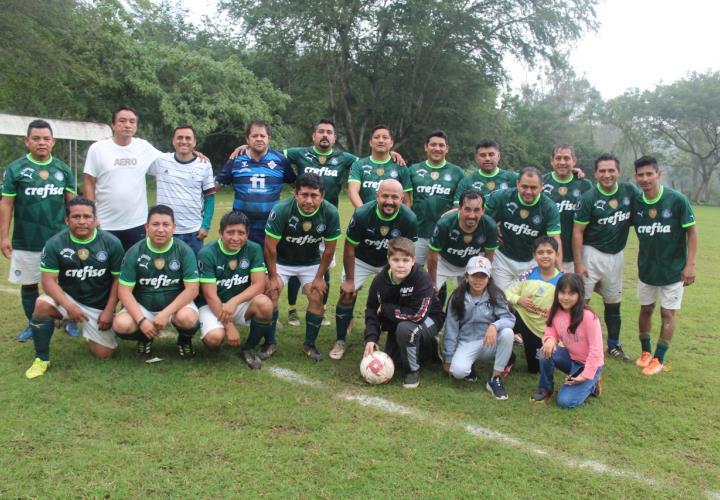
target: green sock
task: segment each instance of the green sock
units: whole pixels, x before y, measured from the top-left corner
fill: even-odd
[[[266,330],[265,335],[265,345],[277,344],[276,337],[276,327],[278,316],[278,310],[274,308],[272,315],[271,323],[270,328]]]
[[[657,343],[655,352],[654,357],[658,358],[661,364],[664,362],[664,358],[667,351],[669,347],[669,341],[660,338]]]
[[[39,291],[37,285],[33,285],[29,286],[21,286],[21,302],[23,310],[28,320],[31,321],[33,312],[35,307],[35,303],[39,295]]]
[[[33,340],[36,356],[38,358],[44,361],[49,361],[50,343],[54,330],[54,321],[50,319],[32,317],[30,323],[33,334]]]
[[[349,305],[338,303],[336,307],[336,334],[337,340],[345,340],[347,335],[347,330],[352,320],[355,302],[353,300],[353,303]]]
[[[652,352],[651,339],[651,337],[649,332],[640,332],[639,336],[641,344],[641,348],[643,352]]]
[[[187,344],[192,343],[192,338],[198,328],[197,324],[190,328],[186,328],[176,327],[178,334],[178,344]]]
[[[249,334],[243,348],[255,349],[261,340],[268,337],[269,332],[272,327],[272,320],[268,321],[268,320],[253,318],[251,321]]]
[[[308,311],[306,314],[306,327],[305,340],[304,344],[310,346],[314,346],[319,333],[319,330],[322,323],[323,317],[322,315],[315,314]]]

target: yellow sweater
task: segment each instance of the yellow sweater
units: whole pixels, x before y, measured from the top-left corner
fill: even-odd
[[[553,277],[547,281],[543,279],[539,267],[536,267],[521,275],[518,279],[513,281],[505,291],[506,299],[513,305],[517,312],[528,327],[535,335],[542,337],[545,331],[547,316],[548,311],[552,305],[556,283],[563,273],[556,269]],[[522,296],[530,297],[535,305],[537,305],[540,311],[531,311],[519,305],[518,301]]]

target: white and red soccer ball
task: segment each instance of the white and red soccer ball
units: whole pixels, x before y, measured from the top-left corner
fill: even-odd
[[[361,375],[366,382],[372,385],[384,384],[388,382],[392,379],[394,372],[394,364],[392,360],[386,353],[377,350],[362,359],[360,365],[360,371]]]

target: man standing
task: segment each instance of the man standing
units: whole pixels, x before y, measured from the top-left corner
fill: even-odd
[[[35,359],[32,365],[26,372],[26,377],[32,379],[43,375],[49,366],[50,343],[53,332],[55,319],[69,319],[83,322],[82,332],[88,343],[91,353],[98,358],[110,358],[117,346],[115,333],[110,329],[117,303],[117,284],[124,252],[118,239],[108,232],[96,228],[95,203],[85,198],[77,197],[67,202],[65,219],[68,227],[54,236],[44,245],[40,266],[44,293],[36,302],[31,323],[35,350]]]
[[[150,165],[148,174],[157,177],[157,203],[168,206],[174,211],[176,222],[177,232],[174,236],[189,245],[197,255],[210,228],[214,211],[214,197],[215,189],[212,166],[209,162],[200,161],[193,153],[196,145],[196,130],[188,123],[175,128],[172,135],[172,142],[175,152],[163,154]]]
[[[560,216],[563,263],[563,272],[574,272],[572,244],[573,226],[573,218],[581,195],[593,187],[587,179],[579,179],[573,173],[577,162],[572,145],[561,144],[555,147],[550,160],[553,171],[543,176],[543,192],[555,202]]]
[[[538,236],[547,235],[553,237],[561,245],[560,237],[561,231],[559,213],[554,202],[542,192],[541,173],[534,167],[526,167],[520,172],[516,188],[493,192],[488,198],[486,204],[486,214],[496,221],[501,235],[501,244],[494,257],[492,275],[495,284],[504,291],[512,281],[534,266],[532,247],[534,241]],[[562,261],[562,251],[557,253],[557,264],[560,268]]]
[[[385,125],[377,125],[372,129],[369,143],[371,150],[371,156],[357,160],[352,166],[348,182],[348,195],[354,208],[358,208],[364,204],[374,200],[379,183],[384,179],[394,179],[399,180],[405,193],[413,191],[408,168],[401,166],[392,159],[391,152],[394,143],[390,129]],[[409,203],[409,198],[406,194],[404,202]]]
[[[133,108],[126,106],[112,110],[112,138],[99,141],[91,145],[88,151],[84,168],[84,196],[97,202],[98,220],[102,228],[109,231],[119,238],[126,251],[134,244],[144,238],[148,208],[145,176],[150,166],[162,153],[145,140],[134,137],[138,126],[138,114]]]
[[[478,255],[484,255],[491,263],[495,252],[498,247],[497,226],[494,220],[484,214],[484,196],[478,191],[471,189],[466,191],[461,195],[459,210],[445,215],[438,222],[429,243],[428,270],[436,290],[439,290],[448,278],[462,278],[466,273],[466,266],[471,258]]]
[[[343,261],[345,270],[341,286],[341,293],[336,309],[336,342],[329,354],[332,359],[340,360],[345,352],[347,331],[352,320],[357,293],[367,278],[376,275],[387,262],[388,241],[401,235],[414,243],[418,236],[418,222],[414,212],[402,203],[403,193],[401,184],[395,179],[386,179],[380,182],[375,201],[367,203],[357,209],[350,220],[347,230],[343,256]]]
[[[585,299],[589,301],[594,290],[601,294],[604,304],[604,318],[607,329],[607,352],[613,358],[625,361],[630,359],[624,351],[620,342],[621,320],[620,312],[623,286],[624,251],[631,223],[633,199],[641,194],[634,184],[618,181],[620,174],[619,160],[613,155],[605,153],[595,161],[595,170],[596,186],[581,196],[574,218],[573,233],[573,252],[575,272],[583,277],[585,286]]]
[[[420,266],[425,265],[428,254],[428,243],[440,215],[452,208],[454,195],[458,185],[464,177],[464,171],[460,167],[445,161],[449,150],[449,140],[445,131],[437,130],[430,133],[426,139],[424,148],[428,160],[410,166],[410,177],[413,188],[412,195],[412,208],[418,219],[418,241],[416,245],[416,261]]]
[[[265,236],[264,229],[269,215],[275,203],[279,200],[283,183],[292,183],[296,178],[287,158],[278,151],[269,149],[269,143],[272,137],[270,125],[262,120],[253,120],[246,126],[245,137],[248,147],[243,154],[227,162],[215,179],[218,184],[227,185],[232,184],[235,194],[233,209],[244,213],[249,218],[249,238],[263,247]]]
[[[268,218],[265,231],[266,235],[264,252],[268,271],[267,293],[273,302],[273,311],[271,331],[260,354],[261,359],[267,359],[277,350],[274,336],[277,317],[277,303],[282,288],[293,275],[300,280],[303,291],[308,297],[309,304],[306,316],[306,331],[303,352],[315,362],[324,359],[315,344],[323,318],[323,296],[326,290],[325,276],[333,257],[337,241],[341,236],[338,211],[333,205],[323,199],[324,187],[322,179],[316,174],[306,173],[298,177],[295,184],[294,197],[278,202],[272,210]],[[325,246],[321,256],[319,247],[322,241]]]
[[[676,311],[680,309],[683,295],[683,287],[694,284],[698,237],[694,213],[686,197],[679,192],[663,187],[660,183],[661,174],[654,157],[644,156],[635,161],[635,179],[643,194],[634,200],[632,221],[639,241],[638,266],[638,297],[641,308],[639,316],[639,334],[642,352],[635,364],[642,369],[642,375],[655,375],[663,370],[664,359],[674,332]],[[652,316],[658,297],[661,305],[661,325],[660,334],[654,354],[651,353],[651,340]]]
[[[29,124],[24,141],[29,153],[8,165],[4,170],[2,194],[0,205],[0,247],[5,258],[10,259],[9,283],[21,284],[21,303],[29,323],[39,294],[41,249],[51,237],[64,228],[65,203],[75,197],[76,185],[71,169],[64,163],[52,156],[52,150],[55,142],[50,124],[42,120],[34,120]],[[23,343],[32,337],[32,331],[29,325],[15,338]],[[72,324],[69,330],[74,336],[79,335],[76,325]],[[10,237],[10,225],[14,215],[12,241]]]
[[[492,140],[481,140],[476,146],[475,161],[478,167],[478,169],[466,176],[459,185],[455,193],[454,202],[457,206],[461,195],[466,189],[474,189],[480,191],[485,197],[495,191],[514,187],[518,177],[517,173],[506,170],[503,170],[498,167],[501,157],[498,144]]]

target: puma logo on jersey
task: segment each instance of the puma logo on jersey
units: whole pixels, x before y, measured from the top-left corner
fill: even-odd
[[[507,229],[515,234],[519,236],[522,235],[528,236],[535,237],[539,236],[539,231],[533,229],[525,223],[521,224],[515,224],[507,221],[503,223],[503,227]]]
[[[429,186],[419,186],[416,188],[418,193],[426,193],[430,195],[439,194],[448,195],[451,193],[451,189],[447,187],[443,187],[442,185],[438,184],[434,184]]]
[[[30,196],[38,196],[43,199],[47,198],[49,196],[62,195],[64,191],[64,187],[57,187],[50,184],[46,184],[40,187],[28,187],[24,190],[24,194]]]
[[[80,269],[70,269],[66,270],[65,275],[66,277],[75,278],[82,280],[89,278],[101,277],[106,274],[107,269],[96,269],[92,266],[85,266]]]
[[[652,236],[656,234],[665,233],[671,233],[671,225],[664,225],[660,222],[656,222],[651,225],[639,226],[637,228],[637,234],[646,234]]]

